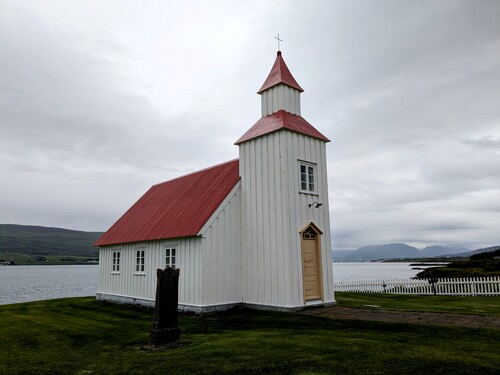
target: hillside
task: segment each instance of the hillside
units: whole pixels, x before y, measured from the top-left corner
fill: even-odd
[[[466,260],[453,261],[444,266],[429,268],[417,274],[417,278],[438,278],[461,277],[489,277],[500,276],[500,246],[496,247],[490,248],[495,250],[485,251],[476,253]]]
[[[393,244],[374,245],[364,246],[352,251],[347,251],[343,250],[337,251],[333,251],[333,259],[337,261],[367,261],[391,259],[404,259],[429,258],[443,256],[456,256],[460,253],[460,256],[469,256],[473,254],[469,249],[456,247],[434,246],[428,246],[421,250],[415,247],[407,245],[403,243],[391,243]]]
[[[447,255],[455,255],[459,253],[466,253],[470,251],[469,249],[463,248],[454,247],[436,246],[428,246],[421,250],[421,256],[424,257],[433,257]]]
[[[103,232],[88,232],[56,228],[26,225],[4,224],[0,224],[0,253],[6,262],[11,258],[22,259],[21,255],[43,259],[50,256],[59,256],[90,257],[97,258],[99,249],[92,247],[92,243],[100,237]]]
[[[376,245],[364,246],[348,254],[343,256],[342,261],[368,261],[385,259],[406,258],[413,258],[422,257],[421,252],[417,248],[401,243],[392,243],[394,244]]]

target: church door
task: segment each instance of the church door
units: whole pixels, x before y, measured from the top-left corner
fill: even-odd
[[[309,225],[301,234],[302,240],[302,260],[303,280],[304,296],[305,302],[317,300],[322,300],[322,277],[321,272],[320,241],[319,237],[321,233],[313,225]]]

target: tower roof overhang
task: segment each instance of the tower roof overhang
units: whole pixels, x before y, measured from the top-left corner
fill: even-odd
[[[255,138],[280,130],[286,129],[290,131],[302,134],[318,139],[325,142],[330,142],[330,140],[315,128],[302,117],[297,115],[292,114],[283,110],[282,110],[267,116],[263,117],[258,121],[242,136],[235,142],[235,146]]]

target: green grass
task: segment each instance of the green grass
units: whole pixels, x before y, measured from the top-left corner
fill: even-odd
[[[376,293],[358,293],[336,292],[334,297],[337,299],[339,306],[354,307],[363,307],[363,305],[377,305],[384,309],[404,311],[431,312],[441,312],[465,314],[472,314],[500,316],[500,297],[466,297],[444,296],[422,295],[400,295]]]
[[[495,374],[500,367],[500,330],[459,328],[328,319],[300,314],[239,310],[207,316],[181,315],[180,324],[183,345],[178,348],[160,351],[146,351],[139,348],[147,344],[153,317],[152,310],[97,302],[91,297],[66,299],[0,306],[0,374],[63,374],[160,373],[171,374],[226,373],[249,374],[262,373],[285,374],[399,374],[440,373]],[[362,300],[347,294],[341,294],[337,297],[342,305],[354,305]],[[369,295],[364,303],[373,302]]]

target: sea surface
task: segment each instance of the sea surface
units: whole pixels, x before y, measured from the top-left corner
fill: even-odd
[[[98,280],[98,265],[39,265],[37,266],[0,266],[0,305],[58,298],[86,296],[94,296],[97,290]],[[409,263],[344,262],[334,262],[333,267],[334,281],[352,281],[401,279],[414,277],[420,270],[412,269]]]
[[[400,279],[407,279],[415,277],[420,272],[428,266],[410,266],[416,263],[390,262],[384,263],[380,262],[333,262],[333,274],[334,282],[353,281],[387,280]]]
[[[99,265],[43,265],[31,266],[0,266],[0,305],[41,300],[67,297],[88,296],[96,295],[97,290]]]

